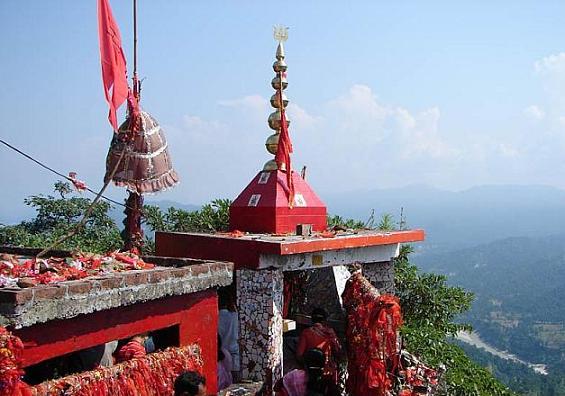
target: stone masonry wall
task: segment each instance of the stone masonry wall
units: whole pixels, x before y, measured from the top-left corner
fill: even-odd
[[[362,273],[371,283],[374,286],[378,289],[380,293],[384,294],[386,293],[391,294],[395,294],[394,279],[394,262],[392,259],[391,261],[366,264],[362,264]]]
[[[282,375],[283,348],[282,337],[283,275],[282,271],[276,270],[264,270],[258,271],[242,269],[236,272],[237,296],[239,307],[240,333],[240,347],[242,378],[257,381],[263,381],[269,389]]]
[[[149,270],[128,271],[119,273],[106,274],[102,276],[19,289],[4,288],[0,290],[0,325],[20,328],[57,319],[66,319],[85,314],[170,296],[192,293],[212,287],[225,286],[232,282],[233,270],[232,263],[212,262],[176,268],[155,267]]]

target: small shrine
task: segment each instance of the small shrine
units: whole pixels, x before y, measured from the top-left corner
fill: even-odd
[[[120,370],[134,373],[140,368],[128,362],[50,381],[37,383],[37,379],[48,379],[57,358],[68,358],[73,354],[88,350],[96,350],[107,343],[129,339],[139,334],[152,333],[157,349],[163,351],[148,355],[147,364],[157,370],[156,365],[168,365],[166,383],[171,390],[171,364],[178,369],[195,369],[202,371],[207,379],[210,392],[216,391],[216,333],[218,318],[216,288],[231,285],[233,269],[232,263],[205,260],[175,259],[151,256],[140,258],[124,254],[111,258],[124,264],[119,270],[105,271],[97,269],[98,274],[79,279],[24,285],[21,277],[18,285],[0,288],[0,326],[9,330],[23,342],[19,364],[28,378],[36,379],[29,384],[34,395],[58,395],[55,389],[68,388],[68,394],[79,394],[80,387],[92,382],[95,377],[107,386],[120,377]],[[4,265],[16,257],[24,265],[35,262],[34,258],[40,249],[4,248],[0,250],[0,264]],[[40,262],[46,265],[67,260],[87,261],[89,257],[73,257],[67,252],[51,252],[54,257]],[[53,388],[53,393],[46,391]]]
[[[156,232],[156,254],[164,256],[227,261],[234,263],[240,332],[241,375],[244,379],[264,381],[269,389],[283,374],[283,331],[295,318],[288,317],[288,303],[293,297],[284,274],[299,271],[330,271],[332,277],[336,269],[353,264],[360,266],[365,277],[381,290],[394,290],[394,269],[392,260],[398,255],[400,244],[424,240],[424,230],[385,231],[369,230],[327,230],[327,209],[302,176],[293,171],[290,160],[292,149],[289,133],[289,121],[285,114],[288,101],[284,91],[288,86],[284,44],[288,36],[285,28],[275,28],[275,38],[278,42],[273,68],[275,76],[271,83],[276,92],[271,98],[271,105],[276,109],[268,118],[268,126],[276,132],[267,138],[266,149],[276,157],[268,161],[230,206],[230,232],[212,234]],[[343,290],[334,290],[334,295],[338,298]]]

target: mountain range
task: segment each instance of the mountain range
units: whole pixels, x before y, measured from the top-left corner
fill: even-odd
[[[453,192],[422,185],[414,185],[396,189],[382,189],[344,193],[329,193],[322,195],[330,213],[366,221],[374,208],[377,218],[384,213],[391,213],[398,221],[402,207],[408,228],[423,228],[426,232],[426,242],[417,246],[419,250],[436,253],[477,245],[508,237],[523,236],[532,237],[557,234],[565,231],[565,190],[544,186],[493,185],[474,187],[463,191]]]

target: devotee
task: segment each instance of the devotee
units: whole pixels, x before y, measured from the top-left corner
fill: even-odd
[[[222,341],[223,347],[230,353],[232,360],[232,376],[234,383],[239,381],[240,362],[239,341],[239,320],[233,291],[230,289],[223,289],[219,294],[219,315],[218,332]]]
[[[118,363],[126,361],[135,358],[139,358],[144,357],[147,353],[145,346],[146,340],[149,338],[147,333],[142,333],[144,334],[137,335],[131,338],[129,342],[122,346],[119,350],[117,354],[116,359]]]
[[[229,386],[233,383],[232,372],[232,358],[230,354],[226,349],[222,347],[221,338],[218,333],[217,350],[217,355],[218,353],[217,362],[218,390],[223,390]]]
[[[315,308],[311,314],[313,325],[301,332],[296,351],[296,357],[299,362],[303,360],[305,351],[315,348],[319,349],[325,354],[324,376],[334,384],[338,384],[338,360],[342,358],[343,352],[339,341],[333,329],[326,323],[328,315],[324,309],[320,308]]]
[[[112,355],[117,348],[118,342],[116,341],[112,341],[107,343],[99,345],[79,351],[71,359],[71,372],[79,372],[92,370],[98,367],[111,367],[113,364],[113,359]]]
[[[113,355],[116,350],[118,345],[118,341],[115,341],[117,340],[105,343],[105,346],[103,355],[100,361],[100,366],[105,367],[109,367],[113,366],[114,362]]]
[[[206,382],[205,378],[198,373],[194,371],[187,371],[182,373],[175,379],[174,386],[174,396],[205,396],[207,393]]]
[[[275,396],[337,396],[339,393],[335,385],[324,376],[325,355],[323,351],[317,348],[306,350],[303,355],[304,369],[294,369],[288,373],[274,385]]]

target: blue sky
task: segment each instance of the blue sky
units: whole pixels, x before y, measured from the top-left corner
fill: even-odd
[[[235,197],[269,158],[262,143],[270,133],[267,123],[275,43],[271,35],[274,23],[290,26],[287,53],[291,126],[296,169],[307,163],[309,181],[318,192],[383,188],[422,183],[448,189],[462,189],[479,184],[544,184],[565,188],[563,156],[565,149],[565,3],[554,1],[471,1],[467,2],[377,1],[289,1],[281,3],[258,1],[175,1],[139,0],[140,75],[145,78],[142,105],[164,126],[182,185],[155,198],[199,204],[215,197]],[[2,80],[0,95],[0,136],[65,173],[75,170],[94,190],[101,185],[107,148],[111,135],[101,83],[95,0],[0,1],[0,69]],[[50,192],[54,177],[0,146],[0,177],[3,187],[0,221],[15,221],[21,214],[23,198],[31,194]],[[113,11],[121,28],[127,57],[131,64],[131,0],[112,0]],[[126,193],[112,186],[109,195],[121,199]]]

